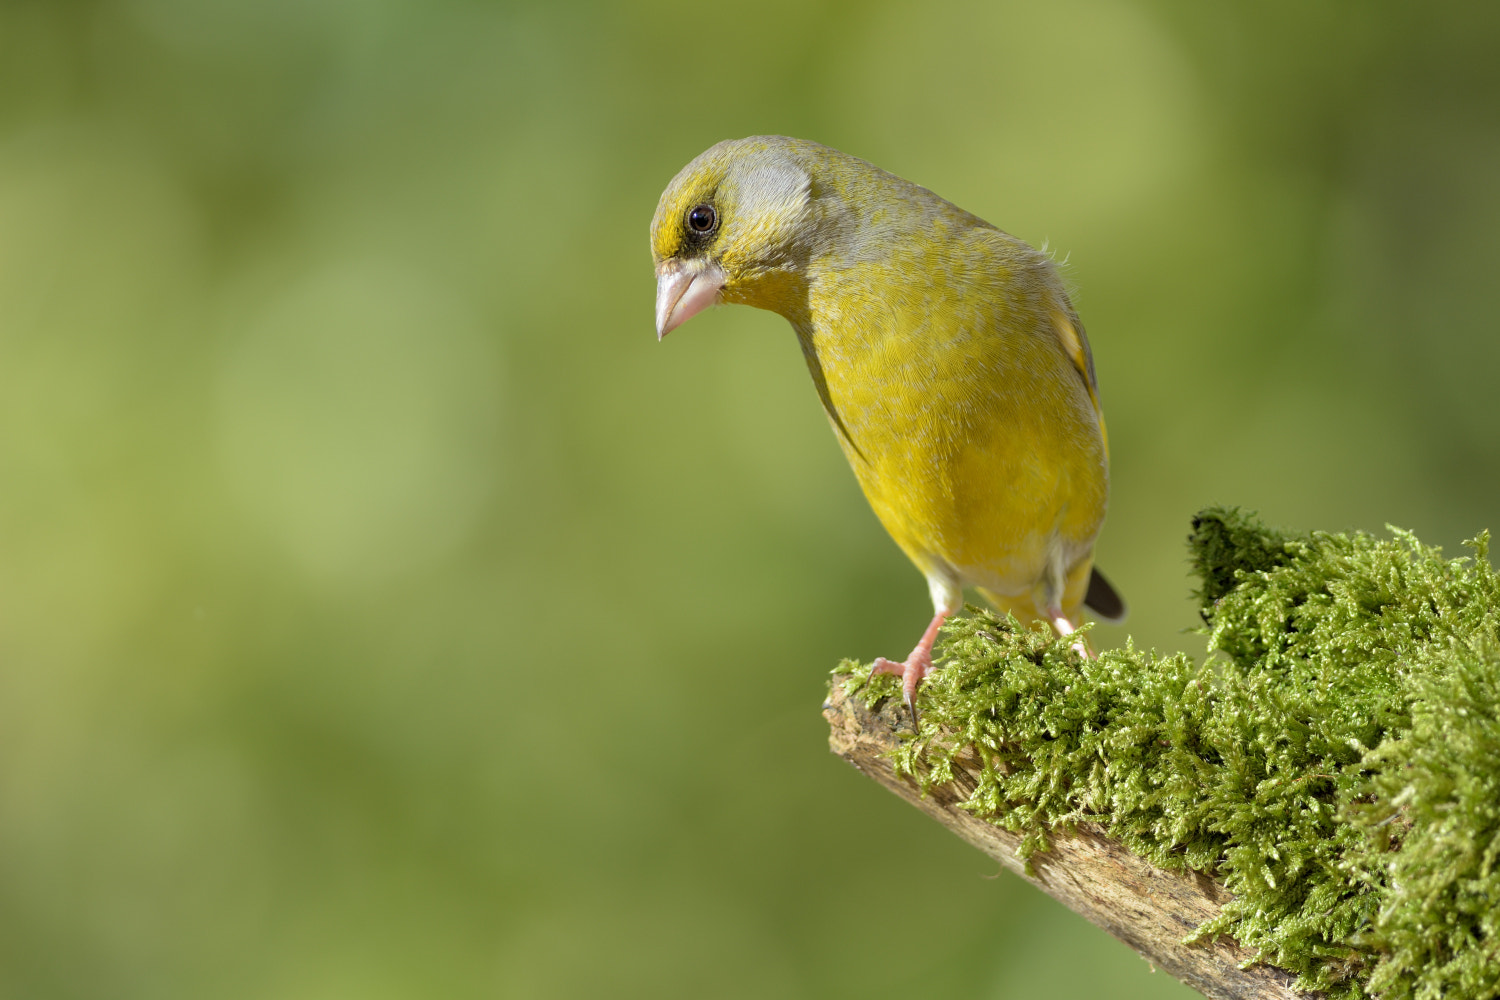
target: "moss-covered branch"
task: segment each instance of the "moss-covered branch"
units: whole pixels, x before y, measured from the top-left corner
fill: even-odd
[[[987,855],[1130,945],[1153,964],[1215,1000],[1288,1000],[1307,996],[1292,989],[1293,975],[1262,964],[1240,969],[1255,956],[1224,936],[1207,945],[1186,945],[1183,940],[1200,925],[1216,916],[1229,894],[1218,881],[1189,872],[1164,870],[1133,854],[1094,824],[1079,824],[1073,833],[1053,838],[1050,850],[1022,857],[1022,836],[976,816],[966,805],[978,785],[979,759],[961,753],[953,764],[953,780],[919,791],[918,783],[897,773],[892,756],[909,721],[899,698],[885,699],[876,712],[835,684],[823,711],[831,726],[830,747],[851,764],[931,816]]]
[[[1295,989],[1341,997],[1494,997],[1500,991],[1500,581],[1487,562],[1486,537],[1473,542],[1478,558],[1448,560],[1403,532],[1386,541],[1361,534],[1290,536],[1268,531],[1238,511],[1212,510],[1199,515],[1192,542],[1213,658],[1203,661],[1124,648],[1084,662],[1048,633],[979,611],[945,629],[943,666],[922,690],[922,732],[899,739],[886,716],[859,706],[888,703],[894,684],[852,663],[841,666],[830,703],[834,748],[893,789],[915,800],[966,838],[1014,865],[1029,861],[1038,883],[1210,997],[1295,996],[1282,969],[1296,976]]]

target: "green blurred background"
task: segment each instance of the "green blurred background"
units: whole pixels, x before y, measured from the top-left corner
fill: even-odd
[[[7,0],[0,16],[0,996],[21,998],[794,997],[1187,997],[1188,992],[828,755],[818,702],[839,657],[905,653],[930,613],[925,586],[868,513],[827,427],[784,321],[749,309],[716,310],[656,344],[647,227],[661,187],[713,141],[766,131],[814,138],[870,159],[1065,257],[1096,355],[1113,448],[1115,492],[1099,560],[1134,604],[1128,628],[1100,629],[1101,640],[1198,651],[1182,542],[1193,510],[1211,501],[1246,504],[1286,527],[1377,530],[1391,521],[1449,548],[1495,519],[1500,432],[1494,413],[1500,217],[1500,10],[1486,3],[872,2],[490,4],[458,0]]]

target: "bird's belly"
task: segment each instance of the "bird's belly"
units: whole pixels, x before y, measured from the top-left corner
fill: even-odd
[[[881,406],[874,415],[854,404],[844,416],[850,435],[844,446],[869,503],[892,537],[925,574],[937,570],[962,583],[1005,595],[1029,594],[1054,560],[1067,567],[1088,554],[1102,523],[1107,495],[1107,465],[1096,413],[1084,392],[1066,393],[1038,408],[1035,398],[1016,406],[1002,391],[982,401],[945,399],[929,389],[929,399],[898,407]]]
[[[871,506],[890,534],[924,572],[943,567],[965,585],[976,585],[1004,594],[1024,594],[1042,577],[1054,549],[1061,541],[1067,550],[1086,549],[1097,531],[1098,518],[1070,518],[1071,505],[1063,470],[1048,465],[1039,455],[1006,455],[977,450],[942,462],[923,461],[920,457],[887,453],[876,458],[860,481]]]

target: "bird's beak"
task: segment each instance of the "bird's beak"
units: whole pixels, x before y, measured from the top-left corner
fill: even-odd
[[[725,272],[719,265],[700,261],[687,262],[665,261],[657,267],[656,323],[659,339],[716,301],[727,279]]]

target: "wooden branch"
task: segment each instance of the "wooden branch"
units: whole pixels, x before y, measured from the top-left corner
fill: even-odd
[[[1316,995],[1293,990],[1294,975],[1265,963],[1239,968],[1252,955],[1228,938],[1186,946],[1181,941],[1218,911],[1231,895],[1219,882],[1199,873],[1162,870],[1131,853],[1096,828],[1080,827],[1076,835],[1052,834],[1050,851],[1032,857],[1033,877],[1015,852],[1022,838],[957,808],[976,786],[977,759],[955,761],[955,781],[921,795],[914,780],[895,775],[888,753],[899,745],[897,731],[904,719],[897,699],[887,699],[878,713],[846,695],[837,682],[825,706],[831,750],[1004,866],[1135,949],[1145,959],[1213,1000],[1305,1000]]]

